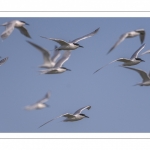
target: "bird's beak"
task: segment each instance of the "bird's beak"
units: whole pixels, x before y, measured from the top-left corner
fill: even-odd
[[[84,117],[88,118],[90,117],[86,116]]]
[[[140,61],[144,62],[146,61],[142,60]]]
[[[50,107],[47,103],[46,106],[46,107]]]
[[[24,24],[28,25],[30,24],[26,23]]]
[[[71,70],[66,68],[67,71],[71,71]]]
[[[85,48],[83,46],[79,45],[79,47]]]

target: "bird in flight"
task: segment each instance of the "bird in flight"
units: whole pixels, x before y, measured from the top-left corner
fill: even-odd
[[[119,39],[108,52],[107,55],[109,53],[115,48],[123,41],[127,38],[130,38],[138,36],[140,37],[141,45],[144,41],[145,37],[145,30],[143,29],[136,29],[138,30],[131,31],[121,35]]]
[[[6,27],[5,31],[1,34],[1,38],[4,39],[5,39],[9,36],[11,36],[9,35],[13,32],[14,28],[17,28],[21,33],[22,34],[27,37],[30,38],[31,38],[31,37],[28,32],[26,28],[25,29],[24,25],[29,25],[29,24],[23,21],[15,20],[11,20],[13,21],[7,22],[1,25],[1,26],[5,26]]]
[[[25,107],[26,110],[33,110],[38,109],[42,109],[46,107],[49,107],[48,103],[47,105],[46,103],[50,97],[50,92],[48,92],[45,96],[45,97],[33,104]]]
[[[83,110],[88,109],[88,110],[92,107],[90,106],[85,106],[87,107],[83,107],[78,110],[73,114],[66,113],[59,116],[50,120],[47,122],[41,125],[39,128],[52,121],[58,118],[62,117],[66,117],[66,119],[62,121],[66,122],[70,121],[71,122],[80,120],[86,117],[86,118],[90,118],[84,114],[81,113]]]
[[[80,47],[84,48],[82,47],[84,46],[79,45],[78,42],[87,38],[91,37],[96,34],[99,30],[99,28],[94,31],[88,34],[74,40],[70,42],[67,42],[61,39],[49,38],[41,36],[42,38],[46,38],[46,39],[54,41],[58,43],[59,45],[60,43],[60,47],[56,48],[59,50],[74,50]]]
[[[117,61],[124,62],[122,65],[123,66],[130,66],[140,64],[138,63],[143,62],[145,61],[140,58],[138,58],[138,55],[141,50],[145,47],[145,44],[142,44],[142,46],[140,46],[140,48],[134,52],[130,59],[125,58],[121,58],[114,60],[111,62],[105,65],[94,72],[95,74],[97,72],[108,65],[112,63]]]

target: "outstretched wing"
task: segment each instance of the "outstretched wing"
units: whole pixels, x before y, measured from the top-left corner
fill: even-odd
[[[13,21],[11,22],[9,22],[7,23],[5,31],[1,34],[1,38],[4,39],[8,37],[12,32],[14,30],[15,22]]]
[[[143,29],[137,29],[139,30],[135,30],[135,31],[140,33],[140,37],[141,45],[144,41],[145,37],[145,30]]]
[[[148,50],[146,51],[139,56],[150,53],[150,50]]]
[[[94,31],[88,34],[76,39],[70,42],[75,43],[76,43],[87,38],[91,37],[96,34],[99,30],[99,28]]]
[[[126,34],[121,35],[119,39],[114,45],[108,52],[107,55],[109,53],[116,47],[124,40],[125,40],[126,36],[127,38],[128,33],[124,33]]]
[[[145,47],[145,44],[142,44],[142,46],[140,46],[140,48],[134,52],[134,53],[131,57],[131,59],[136,58],[138,57],[138,53]]]
[[[123,67],[125,68],[133,70],[139,73],[143,80],[143,82],[150,80],[150,79],[147,73],[142,70],[134,68],[128,67]]]
[[[55,68],[60,67],[68,60],[71,54],[71,50],[65,50],[63,55],[61,59],[56,63]]]
[[[52,61],[55,62],[56,62],[56,61],[60,56],[60,52],[57,48],[57,46],[55,46],[55,48],[53,56],[51,58]]]
[[[39,127],[39,128],[54,120],[61,117],[69,117],[67,118],[71,117],[71,118],[75,116],[72,115],[67,113],[62,115],[61,115],[48,121],[40,126]]]
[[[65,41],[60,39],[50,38],[45,37],[41,36],[40,37],[50,40],[54,41],[60,44],[61,45],[70,45]]]
[[[43,99],[42,99],[36,102],[39,103],[43,103],[47,102],[50,97],[50,92],[48,92]]]
[[[83,110],[88,109],[88,110],[92,107],[90,106],[85,106],[87,107],[83,107],[76,111],[73,115],[80,114]]]
[[[108,65],[114,62],[118,61],[125,62],[130,61],[128,59],[124,58],[120,58],[118,59],[117,59],[105,65],[94,72],[93,74],[97,72]]]
[[[40,51],[43,55],[44,62],[45,64],[49,63],[50,64],[52,62],[50,56],[50,54],[48,50],[32,42],[28,41],[27,42]]]
[[[21,33],[22,34],[27,37],[30,38],[31,38],[31,37],[28,32],[26,28],[23,26],[21,27],[16,27]]]
[[[35,110],[37,108],[37,104],[33,104],[33,105],[26,106],[25,109],[28,110]]]

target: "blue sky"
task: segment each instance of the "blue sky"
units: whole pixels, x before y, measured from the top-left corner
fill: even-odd
[[[81,133],[124,132],[150,132],[149,126],[150,126],[149,116],[150,112],[149,87],[132,86],[142,80],[138,73],[134,72],[134,71],[118,67],[122,62],[116,62],[110,65],[93,75],[94,71],[113,60],[122,57],[130,58],[131,56],[141,45],[139,37],[128,39],[126,39],[109,54],[105,55],[123,33],[134,30],[143,28],[146,32],[145,41],[146,45],[142,52],[150,49],[149,38],[150,38],[149,23],[150,23],[149,18],[95,18],[88,17],[84,18],[65,18],[61,17],[55,18],[29,18],[25,18],[0,18],[0,24],[12,20],[22,20],[30,24],[30,26],[26,26],[32,38],[32,39],[27,38],[21,34],[16,28],[11,35],[1,43],[1,51],[0,55],[2,58],[9,57],[8,61],[0,67],[1,71],[1,84],[0,88],[1,94],[1,103],[0,107],[1,121],[1,125],[0,132],[44,132],[65,133],[76,132]],[[40,52],[26,42],[27,39],[49,50],[53,50],[55,45],[59,45],[56,43],[42,38],[39,36],[43,36],[63,39],[67,41],[75,39],[91,32],[99,27],[101,28],[98,33],[92,37],[78,43],[84,47],[72,51],[70,59],[63,65],[72,70],[61,74],[51,75],[40,75],[38,66],[43,63],[43,58]],[[61,122],[64,118],[60,118],[38,129],[39,126],[47,121],[64,113],[74,113],[77,109],[91,104],[91,109],[82,111],[90,117],[76,122]],[[50,100],[46,103],[51,107],[40,110],[28,111],[23,109],[25,106],[34,103],[42,98],[49,90],[51,94]],[[149,72],[150,55],[145,55],[141,58],[146,61],[133,67]],[[0,27],[0,32],[4,32],[4,27]]]

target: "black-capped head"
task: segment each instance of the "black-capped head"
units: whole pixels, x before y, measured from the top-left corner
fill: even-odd
[[[142,62],[146,62],[140,58],[134,58],[137,60],[138,60]]]
[[[90,118],[84,114],[80,114],[80,115],[85,117],[88,118]]]
[[[79,47],[83,47],[82,48],[84,47],[82,46],[77,43],[72,43],[75,45]]]
[[[65,67],[61,67],[61,68],[66,70],[67,71],[71,71],[71,70]]]
[[[27,25],[30,25],[24,21],[19,21]]]

